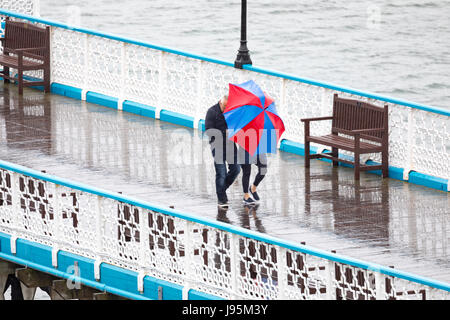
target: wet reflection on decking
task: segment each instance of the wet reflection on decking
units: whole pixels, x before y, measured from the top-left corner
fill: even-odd
[[[241,174],[229,191],[231,205],[228,210],[218,209],[216,203],[213,165],[208,144],[201,131],[185,128],[167,123],[122,112],[59,96],[47,95],[32,89],[25,90],[24,97],[17,96],[17,87],[5,84],[0,90],[0,159],[23,165],[34,169],[136,197],[149,201],[229,223],[327,250],[335,250],[340,253],[450,282],[450,254],[448,249],[450,225],[449,194],[365,173],[358,184],[354,182],[352,169],[340,167],[336,168],[322,161],[313,161],[310,169],[304,169],[303,157],[282,152],[269,157],[269,172],[260,187],[261,203],[253,209],[242,205]]]

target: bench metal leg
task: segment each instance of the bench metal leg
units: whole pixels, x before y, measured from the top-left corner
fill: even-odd
[[[382,152],[382,176],[383,178],[387,178],[388,176],[388,166],[389,168],[388,159],[388,152],[386,151],[384,152]]]
[[[334,148],[333,146],[332,151],[331,156],[332,154],[332,156],[337,158],[338,157],[338,153],[339,149],[338,148]],[[339,163],[337,160],[333,160],[332,162],[334,167],[337,167]]]
[[[304,125],[304,145],[305,163],[305,167],[308,168],[310,167],[310,143],[308,140],[308,139],[310,132],[310,125],[309,121],[306,121]]]
[[[49,93],[50,91],[50,70],[51,69],[47,68],[45,69],[44,70],[44,81],[45,83],[44,87],[44,91],[45,93]]]
[[[355,170],[354,174],[354,178],[355,180],[359,180],[360,176],[360,135],[358,134],[356,135],[355,136],[355,142],[354,161],[354,170]]]
[[[359,153],[355,153],[354,156],[354,178],[355,180],[359,180],[360,178],[360,155]]]
[[[19,91],[19,95],[22,95],[23,93],[23,70],[18,70],[18,81]]]
[[[308,168],[310,167],[310,142],[305,141],[305,151],[304,149],[305,157],[305,167]]]
[[[10,74],[10,72],[9,67],[3,67],[3,72],[2,72],[5,76],[9,76]],[[10,80],[6,78],[4,78],[4,83],[10,83]]]

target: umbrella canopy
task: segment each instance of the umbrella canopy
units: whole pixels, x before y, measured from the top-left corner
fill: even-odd
[[[254,81],[250,80],[241,84],[229,84],[228,102],[224,111],[224,115],[228,128],[228,138],[242,147],[252,156],[256,154],[271,153],[275,153],[278,141],[285,129],[282,119],[278,115],[276,109],[274,100],[265,93]]]

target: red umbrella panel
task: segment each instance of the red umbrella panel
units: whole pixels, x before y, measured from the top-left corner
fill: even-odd
[[[276,149],[278,141],[285,129],[282,119],[279,116],[276,109],[274,100],[263,91],[254,81],[250,80],[241,84],[229,84],[228,102],[224,111],[224,115],[228,128],[228,138],[242,147],[251,155],[267,153],[276,153]]]

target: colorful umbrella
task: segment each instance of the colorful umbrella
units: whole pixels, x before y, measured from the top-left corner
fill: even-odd
[[[276,109],[274,100],[265,93],[254,81],[251,80],[241,84],[229,84],[228,102],[224,111],[224,115],[228,128],[228,138],[242,147],[252,156],[256,154],[271,153],[275,153],[278,141],[285,129],[282,119],[278,115]]]

